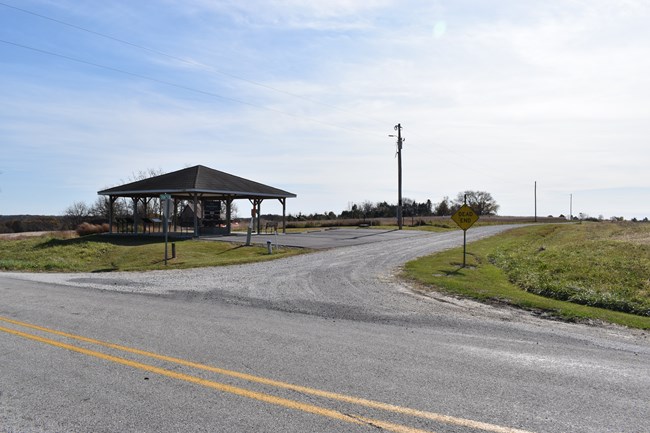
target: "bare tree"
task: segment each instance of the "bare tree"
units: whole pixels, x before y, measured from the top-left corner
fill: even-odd
[[[70,229],[74,229],[91,215],[90,208],[85,202],[81,201],[77,201],[72,204],[66,208],[64,212],[64,216],[66,220],[66,226]]]
[[[105,196],[99,196],[89,211],[90,215],[96,218],[99,218],[107,220],[109,219],[110,205],[110,201],[109,197]],[[126,209],[123,201],[115,201],[113,204],[113,216],[123,216],[128,214],[128,210]]]
[[[231,204],[231,219],[235,219],[238,218],[238,208],[237,204],[233,201]],[[223,206],[224,210],[224,212],[225,214],[225,206]],[[224,214],[224,220],[226,219]]]

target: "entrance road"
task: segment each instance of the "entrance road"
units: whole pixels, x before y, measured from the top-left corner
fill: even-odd
[[[441,432],[507,431],[507,427],[540,432],[646,432],[650,397],[650,347],[643,333],[542,321],[523,313],[442,297],[431,298],[417,295],[393,276],[397,266],[411,258],[461,243],[462,233],[424,234],[418,236],[332,250],[255,265],[172,272],[45,275],[0,273],[0,329],[0,389],[0,431],[377,431],[368,422],[389,431],[395,426]],[[289,389],[205,370],[47,332],[51,329],[263,378],[423,411],[434,416],[424,417],[311,394],[304,389]],[[208,385],[209,381],[271,397],[271,401]],[[489,235],[505,228],[488,227],[469,230],[469,238]],[[302,404],[345,415],[343,420],[300,408]],[[206,383],[191,382],[186,376],[204,378]],[[293,406],[278,403],[285,400],[299,402]],[[28,328],[31,323],[48,329]],[[128,358],[125,364],[112,358]]]

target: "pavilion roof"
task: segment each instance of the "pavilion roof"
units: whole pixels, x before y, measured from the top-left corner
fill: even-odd
[[[247,198],[251,199],[282,198],[295,198],[296,194],[223,172],[200,165],[195,166],[99,191],[98,194],[103,195],[131,197],[152,197],[167,193],[176,198],[184,198],[198,195],[204,198]]]

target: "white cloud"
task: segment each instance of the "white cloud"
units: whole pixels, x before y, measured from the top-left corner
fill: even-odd
[[[65,79],[52,70],[48,77],[3,73],[5,90],[13,87],[11,103],[1,108],[0,131],[26,152],[11,155],[12,164],[60,154],[96,183],[85,189],[94,191],[146,167],[172,170],[200,163],[248,177],[298,193],[294,211],[343,210],[349,201],[395,200],[396,190],[393,126],[400,121],[404,127],[405,196],[435,202],[466,188],[491,191],[507,214],[532,213],[532,184],[537,179],[549,213],[562,213],[569,193],[588,189],[649,188],[645,167],[650,120],[650,56],[646,55],[650,37],[646,24],[650,15],[646,2],[502,2],[357,2],[209,2],[196,0],[192,2],[169,1],[138,34],[138,42],[209,66],[196,69],[145,53],[139,59],[134,49],[105,58],[108,64],[250,103],[239,104],[131,77],[118,76],[70,65]],[[138,3],[118,4],[130,24],[145,19]],[[210,67],[268,86],[260,86],[210,71]],[[179,26],[162,31],[175,15]],[[65,181],[77,185],[73,170]],[[121,34],[123,24],[111,30]],[[77,153],[81,147],[92,156]],[[102,23],[87,10],[83,13]]]
[[[179,7],[184,8],[189,4],[191,13],[201,13],[205,11],[210,11],[228,16],[234,21],[241,25],[258,27],[269,27],[285,29],[338,30],[356,30],[369,28],[373,26],[372,22],[373,12],[380,10],[394,3],[388,0],[332,0],[327,2],[296,0],[249,1],[244,2],[236,1],[228,1],[216,2],[201,0],[179,3]]]

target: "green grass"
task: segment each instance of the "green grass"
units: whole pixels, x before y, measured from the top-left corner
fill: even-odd
[[[643,329],[650,329],[650,224],[600,222],[595,223],[543,225],[520,228],[468,245],[467,267],[462,268],[462,248],[444,252],[407,263],[404,272],[406,277],[422,282],[427,290],[439,290],[484,301],[505,303],[569,320],[600,320]]]
[[[0,270],[11,271],[52,272],[89,272],[134,271],[164,269],[175,269],[226,265],[264,261],[302,253],[306,250],[283,248],[269,256],[266,247],[245,247],[229,243],[211,241],[175,240],[177,258],[168,260],[168,264],[164,265],[164,243],[160,238],[108,236],[94,235],[67,239],[50,235],[46,236],[15,240],[0,240]],[[168,256],[171,257],[171,241],[168,247]]]

